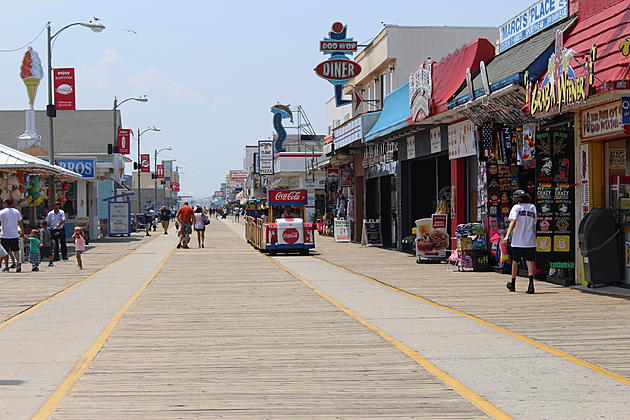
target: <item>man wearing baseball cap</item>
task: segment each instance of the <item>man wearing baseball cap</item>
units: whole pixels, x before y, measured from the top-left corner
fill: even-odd
[[[528,270],[529,284],[526,294],[531,294],[535,293],[533,280],[536,245],[536,231],[537,211],[535,206],[531,202],[531,198],[529,194],[522,190],[516,190],[513,195],[513,200],[515,203],[510,212],[509,217],[510,223],[503,241],[507,243],[512,234],[511,241],[510,254],[512,258],[512,280],[505,285],[510,292],[516,292],[515,284],[520,261],[525,261]]]

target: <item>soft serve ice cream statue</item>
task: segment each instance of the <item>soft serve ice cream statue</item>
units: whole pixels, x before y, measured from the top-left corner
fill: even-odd
[[[18,137],[18,149],[22,150],[34,145],[40,146],[41,137],[35,132],[35,122],[34,103],[38,87],[44,75],[41,61],[36,51],[29,47],[24,56],[20,70],[20,76],[27,89],[29,101],[29,109],[26,110],[26,128],[24,133]]]

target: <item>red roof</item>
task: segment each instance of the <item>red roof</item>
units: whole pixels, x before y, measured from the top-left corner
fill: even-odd
[[[487,62],[495,56],[495,46],[486,39],[478,38],[438,62],[434,63],[432,71],[432,94],[430,114],[433,115],[446,111],[448,103],[466,80],[466,69],[469,67],[473,76],[479,69],[479,65],[480,61]]]
[[[578,18],[577,24],[565,36],[564,46],[574,50],[579,61],[583,63],[593,44],[597,45],[597,55],[594,65],[595,80],[594,85],[597,91],[604,91],[614,88],[613,82],[630,80],[630,71],[628,71],[630,63],[630,55],[625,57],[620,49],[621,42],[630,37],[630,2],[622,1],[585,18]],[[574,62],[573,68],[577,76],[586,74],[586,70]],[[609,86],[602,86],[605,82]]]

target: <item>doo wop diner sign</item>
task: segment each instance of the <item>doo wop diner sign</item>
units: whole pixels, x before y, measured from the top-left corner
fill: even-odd
[[[502,52],[511,47],[527,39],[533,35],[558,22],[568,17],[568,7],[567,0],[540,0],[535,3],[523,11],[500,26],[499,52]]]

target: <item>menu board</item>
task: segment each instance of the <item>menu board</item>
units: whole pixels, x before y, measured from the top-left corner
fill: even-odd
[[[382,236],[381,231],[381,225],[380,221],[376,220],[366,220],[364,219],[363,223],[362,246],[383,246]]]
[[[334,238],[335,242],[350,242],[351,238],[350,237],[350,221],[348,220],[334,218]]]
[[[108,227],[109,235],[130,235],[130,202],[119,202],[109,201],[109,225]]]
[[[569,132],[552,131],[537,133],[536,138],[536,203],[538,212],[537,229],[537,249],[536,264],[541,268],[547,267],[554,268],[574,268],[575,231],[574,188],[574,164],[573,135]]]

